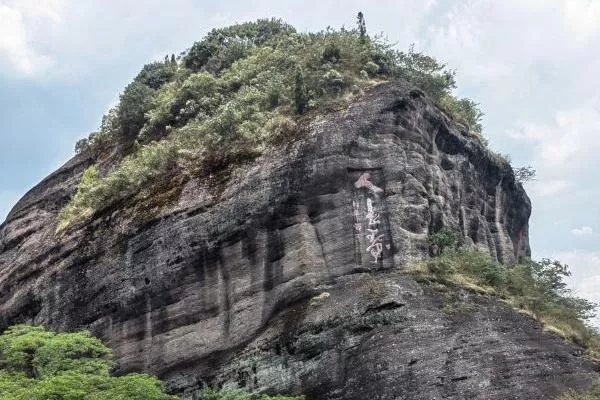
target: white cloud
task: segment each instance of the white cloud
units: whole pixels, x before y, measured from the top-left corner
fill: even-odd
[[[45,55],[38,53],[31,44],[27,28],[22,13],[19,9],[0,4],[0,37],[0,69],[12,70],[25,75],[33,75],[42,72],[52,65],[52,59]]]
[[[578,42],[584,42],[600,32],[600,24],[598,23],[600,20],[600,2],[593,0],[568,0],[564,2],[564,16],[566,25]]]
[[[172,0],[167,8],[162,0],[116,0],[94,1],[59,0],[0,0],[1,7],[11,13],[9,18],[1,15],[0,37],[11,37],[10,51],[0,48],[0,68],[32,77],[43,76],[44,80],[64,80],[71,83],[99,72],[107,66],[119,65],[120,71],[130,79],[135,72],[122,67],[129,62],[139,68],[141,63],[162,57],[167,53],[182,51],[214,27],[265,17],[281,17],[301,30],[319,30],[329,26],[354,26],[356,12],[361,9],[365,12],[369,29],[374,34],[384,29],[390,35],[392,41],[417,41],[414,34],[423,17],[436,5],[436,0],[419,1],[407,0],[386,0],[370,5],[354,0],[345,3],[345,12],[339,13],[339,2],[332,0],[322,0],[309,5],[289,0],[274,1],[260,0],[252,3],[228,0],[215,3],[190,0]],[[412,16],[401,24],[396,23],[399,14]],[[381,13],[382,8],[389,12]]]
[[[539,175],[549,177],[557,181],[566,181],[577,182],[583,173],[594,171],[600,149],[600,102],[599,97],[586,99],[578,104],[568,108],[555,111],[553,118],[543,123],[519,123],[516,128],[508,131],[508,135],[515,139],[525,141],[533,145],[534,153],[534,163],[537,168]]]
[[[580,296],[595,302],[600,302],[600,252],[590,251],[585,251],[571,250],[573,251],[557,252],[550,257],[556,259],[569,266],[572,275],[566,279],[569,287],[573,289],[576,295]],[[600,315],[599,315],[591,321],[595,326],[600,328]]]
[[[572,275],[569,279],[569,283],[577,290],[580,295],[584,295],[588,297],[600,300],[600,252],[572,250],[571,251],[557,252],[552,254],[552,258],[557,259],[568,265]]]
[[[532,193],[537,197],[547,197],[554,196],[561,193],[565,192],[571,185],[567,181],[563,180],[535,180],[530,185]]]
[[[584,236],[588,236],[593,234],[593,230],[591,227],[585,226],[584,227],[572,229],[570,232],[575,235]]]

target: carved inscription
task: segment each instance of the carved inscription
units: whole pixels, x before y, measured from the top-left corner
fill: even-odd
[[[384,235],[379,233],[379,224],[381,223],[379,215],[376,211],[373,205],[373,202],[371,198],[367,198],[367,210],[366,219],[368,220],[367,227],[367,232],[369,232],[366,236],[369,242],[369,245],[366,249],[367,253],[368,251],[374,259],[373,262],[377,263],[382,254],[383,250],[383,242]]]
[[[390,250],[390,245],[386,243],[385,236],[385,228],[382,220],[381,209],[379,209],[380,195],[384,191],[371,181],[371,175],[364,171],[352,185],[357,189],[364,189],[356,194],[355,199],[352,203],[353,207],[354,221],[354,230],[360,247],[371,257],[371,263],[378,264],[383,258],[384,248]]]

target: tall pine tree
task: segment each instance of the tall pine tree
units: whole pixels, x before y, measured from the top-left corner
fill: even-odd
[[[297,70],[295,78],[294,93],[294,101],[297,114],[303,114],[306,110],[308,106],[308,96],[303,74],[301,70]]]
[[[360,38],[361,42],[364,43],[366,38],[366,26],[365,22],[364,15],[360,10],[357,16],[357,18],[358,32],[359,30]]]

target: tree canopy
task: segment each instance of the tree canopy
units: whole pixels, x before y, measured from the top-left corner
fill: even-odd
[[[114,365],[111,351],[98,339],[86,332],[64,333],[57,333],[49,331],[39,326],[17,325],[7,329],[0,337],[0,398],[4,400],[171,400],[176,398],[165,393],[158,378],[142,374],[130,374],[114,378],[110,373]]]

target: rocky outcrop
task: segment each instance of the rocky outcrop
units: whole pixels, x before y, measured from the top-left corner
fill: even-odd
[[[313,120],[302,138],[234,171],[225,183],[209,177],[184,180],[176,176],[149,203],[127,199],[104,210],[60,236],[55,235],[57,213],[73,193],[80,174],[93,160],[78,156],[27,194],[0,228],[0,311],[2,328],[17,322],[41,323],[62,330],[89,328],[113,347],[121,371],[144,370],[166,379],[171,390],[191,398],[203,384],[239,385],[258,391],[306,393],[309,399],[397,399],[474,398],[487,399],[548,398],[569,388],[585,387],[596,375],[593,365],[579,357],[580,349],[540,330],[536,323],[490,298],[459,292],[452,294],[419,284],[402,271],[411,263],[429,255],[428,235],[446,225],[462,233],[467,243],[484,248],[505,265],[529,254],[528,231],[530,201],[505,161],[493,155],[451,121],[418,90],[398,84],[378,84],[344,110]],[[448,313],[448,299],[459,305],[458,312]]]

